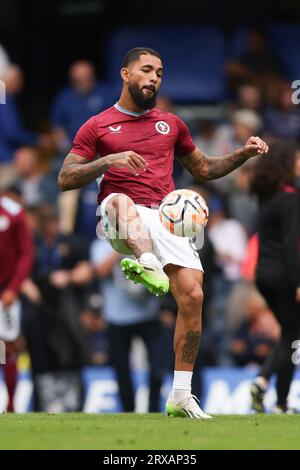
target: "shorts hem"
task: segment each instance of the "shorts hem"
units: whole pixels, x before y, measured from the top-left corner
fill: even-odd
[[[167,266],[168,264],[172,264],[176,266],[192,269],[194,269],[200,271],[204,273],[204,270],[202,266],[199,261],[199,266],[195,266],[195,264],[192,265],[192,263],[181,261],[183,262],[173,259],[169,259],[166,261],[161,262],[163,267]]]

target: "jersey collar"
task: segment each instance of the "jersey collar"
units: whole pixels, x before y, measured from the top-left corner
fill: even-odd
[[[115,103],[114,106],[117,110],[125,114],[137,117],[147,114],[150,110],[151,109],[146,110],[142,112],[138,112],[130,111],[124,108],[117,103]]]

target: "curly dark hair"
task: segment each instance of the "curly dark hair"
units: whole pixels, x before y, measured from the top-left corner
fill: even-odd
[[[125,55],[122,60],[122,69],[123,67],[127,68],[129,64],[138,60],[140,56],[145,54],[152,55],[158,57],[161,61],[162,63],[162,58],[160,54],[158,52],[151,48],[145,47],[137,47],[128,51]]]
[[[294,185],[294,173],[295,159],[297,148],[297,143],[293,141],[276,140],[271,143],[269,153],[265,156],[258,158],[254,166],[251,181],[251,192],[257,195],[260,201],[268,199],[272,197],[283,190],[285,185]]]

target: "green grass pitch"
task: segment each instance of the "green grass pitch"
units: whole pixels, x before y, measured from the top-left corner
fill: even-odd
[[[80,413],[64,414],[32,414],[23,415],[11,414],[0,415],[0,449],[79,449],[136,450],[140,449],[153,450],[182,450],[221,449],[300,449],[300,415],[288,416],[261,415],[239,416],[235,415],[217,416],[212,420],[207,421],[169,418],[162,414],[84,414]]]

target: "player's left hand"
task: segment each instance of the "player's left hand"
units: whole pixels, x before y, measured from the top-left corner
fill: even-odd
[[[245,145],[242,149],[242,153],[248,157],[249,158],[254,157],[260,154],[264,154],[268,153],[269,149],[268,145],[261,139],[259,137],[255,136],[251,136],[247,141]]]

